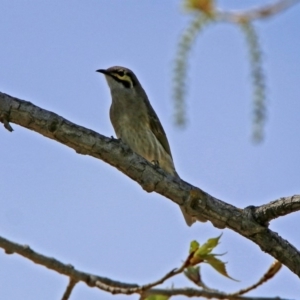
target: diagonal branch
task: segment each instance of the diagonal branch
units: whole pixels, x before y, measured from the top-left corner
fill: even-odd
[[[219,228],[229,228],[257,244],[261,249],[272,256],[290,269],[291,271],[300,276],[300,253],[294,246],[266,227],[258,223],[253,216],[251,210],[247,209],[243,210],[217,199],[198,188],[182,180],[174,178],[165,174],[161,169],[153,166],[144,159],[133,152],[119,140],[111,139],[86,128],[77,125],[49,111],[40,108],[28,102],[0,93],[0,115],[6,114],[8,121],[32,130],[57,141],[73,149],[78,153],[92,156],[102,160],[117,168],[126,175],[134,180],[147,192],[155,192],[164,196],[174,202],[184,207],[189,214],[199,219],[206,219],[211,221],[213,225]]]
[[[283,197],[279,199],[266,204],[262,205],[258,207],[254,207],[251,209],[253,209],[252,213],[254,218],[261,224],[267,224],[272,220],[277,218],[300,210],[300,195],[296,195],[288,197]]]
[[[156,280],[155,282],[143,285],[136,287],[129,288],[119,287],[121,288],[116,287],[112,287],[106,284],[99,281],[96,282],[96,286],[102,290],[109,292],[113,294],[126,294],[128,295],[137,293],[140,294],[144,294],[144,292],[149,290],[156,286],[161,284],[165,282],[166,280],[179,274],[183,272],[186,267],[187,267],[189,260],[186,260],[182,265],[180,268],[172,270],[165,275],[160,279]]]
[[[299,0],[280,0],[273,3],[260,7],[252,9],[248,9],[244,11],[229,11],[217,10],[217,16],[216,16],[219,21],[223,21],[235,23],[242,23],[252,21],[259,19],[264,19],[275,15],[299,3]]]
[[[62,299],[68,299],[75,285],[80,281],[84,282],[91,287],[97,287],[102,290],[114,294],[140,294],[144,296],[151,295],[164,295],[168,296],[183,295],[190,297],[205,297],[209,299],[213,298],[222,299],[249,300],[281,300],[278,297],[274,298],[244,297],[237,295],[227,295],[222,292],[201,290],[189,288],[175,289],[150,289],[155,285],[161,284],[165,280],[183,271],[188,260],[179,268],[168,273],[162,279],[150,284],[139,286],[135,284],[122,283],[111,279],[91,274],[75,269],[72,265],[63,263],[51,257],[46,256],[36,252],[27,245],[21,245],[0,237],[0,247],[4,249],[7,254],[11,254],[16,253],[32,261],[49,269],[70,277],[69,284],[64,294]]]
[[[151,290],[154,287],[159,285],[163,283],[168,279],[177,275],[183,272],[188,265],[189,267],[191,256],[195,253],[191,253],[185,261],[180,268],[174,269],[169,272],[160,279],[156,280],[155,282],[136,287],[130,288],[122,288],[111,287],[104,283],[97,281],[96,286],[103,290],[110,292],[114,294],[127,294],[127,295],[131,294],[138,293],[142,295],[146,295],[150,289]]]
[[[242,295],[249,292],[250,291],[255,289],[259,286],[265,283],[269,280],[271,279],[278,273],[282,266],[280,262],[276,261],[274,261],[270,267],[264,275],[259,280],[259,281],[252,285],[237,292],[229,294],[232,296],[241,295]]]
[[[37,264],[42,265],[51,270],[58,272],[58,273],[72,278],[72,281],[78,282],[80,281],[84,282],[89,286],[96,287],[96,282],[98,281],[112,287],[125,288],[135,288],[139,286],[135,284],[127,284],[112,280],[108,278],[95,275],[83,272],[75,269],[72,265],[63,263],[55,259],[56,258],[46,256],[36,252],[27,245],[21,245],[10,241],[0,236],[0,247],[4,249],[7,254],[12,254],[16,253],[28,259]]]

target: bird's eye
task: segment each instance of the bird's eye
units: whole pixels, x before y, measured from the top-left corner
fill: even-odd
[[[125,73],[123,72],[125,71],[118,71],[117,74],[122,77],[123,77]]]

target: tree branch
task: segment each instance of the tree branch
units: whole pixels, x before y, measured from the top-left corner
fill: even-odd
[[[172,270],[165,275],[160,279],[156,280],[155,282],[143,285],[136,287],[127,288],[119,287],[121,288],[108,286],[108,285],[99,281],[97,281],[96,286],[100,288],[102,290],[109,292],[113,294],[124,294],[128,295],[133,294],[143,294],[152,288],[163,283],[164,282],[168,279],[177,275],[183,272],[186,267],[188,266],[190,258],[190,255],[185,262],[184,262],[180,268]]]
[[[219,10],[216,11],[216,16],[219,21],[222,21],[236,23],[242,23],[252,21],[259,19],[264,19],[270,17],[279,13],[283,11],[300,2],[299,0],[281,0],[271,4],[261,7],[253,9],[249,9],[245,11],[232,11],[230,12]]]
[[[141,157],[134,153],[124,144],[120,140],[111,139],[86,128],[77,125],[49,111],[40,108],[28,102],[0,93],[0,115],[6,114],[9,122],[14,123],[39,133],[47,137],[55,140],[75,150],[77,153],[89,155],[102,160],[115,167],[141,185],[142,188],[148,192],[155,192],[162,195],[185,208],[190,215],[200,219],[204,218],[211,221],[213,225],[219,228],[229,228],[257,244],[262,250],[268,253],[287,267],[300,277],[300,253],[294,246],[266,227],[256,222],[251,210],[247,209],[240,209],[215,198],[198,188],[182,180],[170,176],[166,174],[159,168],[154,166]]]
[[[269,280],[271,279],[278,273],[282,266],[280,262],[276,261],[274,261],[270,268],[267,271],[262,277],[259,281],[252,285],[246,288],[240,290],[234,293],[229,294],[233,296],[236,295],[241,295],[247,293],[252,290],[256,289],[259,286],[265,283]]]
[[[281,216],[284,216],[293,212],[299,211],[300,209],[300,195],[295,195],[293,196],[287,197],[283,197],[279,199],[266,204],[260,206],[253,209],[253,217],[261,224],[268,224],[268,222]]]
[[[123,283],[108,278],[102,277],[77,270],[71,264],[65,264],[53,258],[38,253],[33,250],[27,245],[21,245],[0,237],[0,247],[4,249],[7,254],[11,254],[16,253],[40,265],[64,275],[69,276],[70,280],[67,288],[62,299],[68,299],[76,283],[80,281],[84,282],[91,287],[97,287],[102,290],[114,294],[134,294],[134,293],[142,295],[142,297],[153,294],[157,294],[169,296],[182,295],[190,297],[200,297],[224,299],[247,300],[280,300],[280,298],[266,298],[242,297],[238,295],[227,295],[223,293],[215,291],[208,291],[189,288],[190,289],[151,289],[152,286],[160,284],[165,280],[172,276],[180,273],[185,266],[185,262],[179,269],[170,272],[161,279],[152,284],[142,285]]]
[[[69,283],[63,295],[62,300],[67,300],[69,299],[72,292],[75,286],[75,285],[79,282],[70,277]]]
[[[223,293],[215,291],[213,292],[200,289],[188,288],[180,288],[164,289],[160,289],[156,288],[158,289],[152,289],[148,291],[147,290],[146,296],[153,295],[160,295],[169,297],[183,295],[187,297],[201,297],[209,299],[216,299],[237,300],[288,300],[283,298],[275,297],[252,297],[238,296],[230,295]],[[143,296],[142,300],[143,298],[144,300],[144,294]]]
[[[4,249],[7,254],[12,254],[16,253],[28,259],[37,264],[42,265],[49,269],[71,278],[77,282],[81,281],[92,287],[97,287],[96,282],[101,282],[108,286],[127,289],[130,288],[135,288],[139,286],[135,284],[128,284],[112,280],[108,278],[95,275],[83,272],[75,269],[72,265],[63,263],[59,261],[54,258],[43,255],[38,253],[33,250],[27,245],[21,245],[10,241],[0,236],[0,247]]]

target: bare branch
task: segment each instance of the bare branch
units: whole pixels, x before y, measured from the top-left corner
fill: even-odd
[[[7,113],[10,117],[9,121],[39,133],[47,137],[55,140],[73,149],[79,153],[89,155],[102,160],[115,167],[141,185],[142,188],[148,192],[155,192],[164,196],[179,205],[183,206],[190,215],[200,219],[204,218],[211,221],[213,225],[219,228],[229,228],[257,244],[263,250],[288,267],[291,271],[300,276],[300,252],[291,244],[282,238],[276,233],[256,222],[252,215],[251,210],[247,209],[243,210],[217,199],[198,188],[182,180],[174,178],[165,174],[163,170],[154,166],[141,157],[134,153],[124,144],[120,140],[111,139],[86,128],[77,125],[49,111],[44,110],[28,102],[0,93],[0,114]],[[69,275],[70,271],[65,275]]]
[[[265,274],[254,284],[249,287],[245,288],[233,293],[229,293],[225,295],[232,297],[233,296],[240,296],[249,292],[250,291],[255,289],[272,278],[278,273],[281,268],[282,264],[278,261],[274,261]],[[202,289],[210,292],[221,293],[221,292],[215,289],[210,288],[206,285],[204,283],[201,277],[202,277],[200,273],[200,266],[195,267],[197,268],[191,267],[193,268],[187,268],[184,272],[184,273],[188,279],[198,286],[204,288]]]
[[[200,297],[224,299],[247,300],[280,300],[280,298],[260,298],[233,296],[229,296],[220,292],[191,289],[148,289],[155,285],[161,284],[162,282],[171,277],[182,272],[186,265],[186,261],[179,269],[170,272],[161,279],[154,283],[141,286],[134,284],[123,283],[108,278],[102,277],[77,270],[71,264],[65,264],[53,258],[38,253],[33,250],[27,245],[21,245],[0,237],[0,247],[4,249],[7,254],[11,254],[16,253],[30,260],[35,263],[64,275],[69,276],[70,281],[62,299],[65,300],[70,296],[72,290],[77,282],[81,281],[86,283],[89,287],[97,287],[102,290],[114,294],[121,293],[126,295],[135,293],[144,295],[156,294],[172,296],[179,295],[184,295],[190,297]]]
[[[184,265],[183,268],[176,269],[169,272],[164,276],[160,279],[152,283],[132,288],[116,287],[112,287],[106,284],[99,281],[96,282],[96,286],[102,290],[109,292],[113,294],[124,294],[129,295],[134,294],[136,293],[141,294],[145,291],[150,289],[153,287],[161,284],[166,280],[176,275],[181,273],[185,267]]]
[[[147,291],[146,295],[158,295],[167,296],[169,297],[174,296],[183,295],[187,297],[201,297],[209,299],[216,299],[237,300],[288,300],[283,298],[275,297],[252,297],[238,296],[234,296],[219,292],[215,291],[214,292],[203,290],[191,288],[174,288],[170,289],[152,289],[148,291]]]
[[[252,290],[256,289],[256,288],[269,280],[275,276],[281,268],[281,263],[277,261],[274,261],[273,263],[267,271],[259,281],[253,285],[247,288],[241,290],[237,292],[231,294],[229,294],[233,296],[240,295],[247,293]]]
[[[127,294],[127,295],[136,293],[143,294],[144,296],[145,291],[147,291],[156,286],[161,284],[166,281],[166,280],[179,274],[183,272],[185,268],[189,265],[190,256],[188,256],[188,257],[185,262],[184,262],[180,268],[172,270],[165,275],[160,279],[152,283],[151,283],[133,288],[123,288],[111,287],[106,284],[104,284],[101,282],[97,282],[96,284],[100,289],[104,290],[113,294]]]
[[[62,298],[62,300],[67,300],[69,299],[72,292],[75,286],[75,285],[79,282],[75,280],[71,278],[70,277],[69,283],[66,289]]]
[[[253,9],[249,9],[245,11],[232,11],[230,12],[219,10],[216,11],[216,19],[220,21],[230,22],[235,23],[242,23],[252,21],[259,19],[264,19],[275,15],[299,3],[299,0],[281,0],[274,3],[261,7]]]
[[[37,264],[42,265],[47,268],[69,277],[74,281],[78,282],[80,281],[84,282],[89,286],[96,287],[96,282],[98,281],[110,286],[115,287],[130,288],[139,287],[135,284],[127,284],[112,280],[108,278],[95,275],[83,272],[76,270],[73,266],[69,264],[65,264],[59,261],[54,258],[43,255],[38,253],[33,250],[27,245],[21,245],[10,241],[0,236],[0,247],[4,249],[7,254],[12,254],[16,253],[28,259]]]
[[[277,218],[300,210],[300,195],[295,195],[293,196],[287,197],[283,197],[279,199],[263,205],[253,208],[253,217],[261,224],[267,224],[272,220]]]

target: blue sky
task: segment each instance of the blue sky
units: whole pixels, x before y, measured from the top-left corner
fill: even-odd
[[[0,22],[0,91],[29,101],[43,108],[54,112],[78,124],[108,136],[115,135],[109,120],[110,93],[104,78],[94,70],[115,65],[126,66],[134,71],[140,80],[167,133],[177,170],[181,177],[216,197],[241,208],[251,205],[260,205],[279,198],[299,193],[299,164],[300,142],[299,111],[300,43],[299,37],[300,15],[299,5],[271,19],[256,22],[264,54],[264,63],[267,79],[268,108],[264,142],[255,146],[251,140],[251,84],[249,63],[244,38],[239,28],[225,23],[208,27],[194,45],[189,62],[187,104],[188,125],[183,129],[174,126],[172,92],[173,64],[180,35],[192,18],[183,13],[179,1],[94,1],[40,1],[2,0],[0,4],[1,17]],[[273,258],[263,252],[253,243],[229,230],[220,231],[208,223],[197,223],[191,229],[186,226],[179,210],[172,202],[156,194],[146,194],[137,184],[109,165],[90,157],[76,154],[73,150],[12,123],[15,132],[0,130],[1,147],[0,198],[0,235],[19,243],[30,245],[34,250],[74,265],[78,269],[126,282],[143,284],[153,281],[179,265],[187,254],[190,241],[197,239],[200,243],[223,232],[219,253],[228,252],[224,257],[229,274],[241,282],[236,283],[219,275],[208,266],[202,266],[203,279],[207,285],[220,290],[231,292],[256,282],[272,263]],[[60,299],[67,284],[67,278],[15,255],[9,256],[0,251],[0,299]],[[274,279],[249,295],[258,296],[279,296],[293,299],[300,294],[299,279],[284,267]],[[300,242],[297,230],[300,224],[299,212],[271,222],[270,228],[299,248]],[[74,290],[71,299],[125,299],[125,296],[111,296],[81,283]],[[268,1],[243,1],[243,5],[236,6],[236,1],[219,1],[223,9],[244,8]],[[182,275],[167,282],[165,287],[191,285]]]

